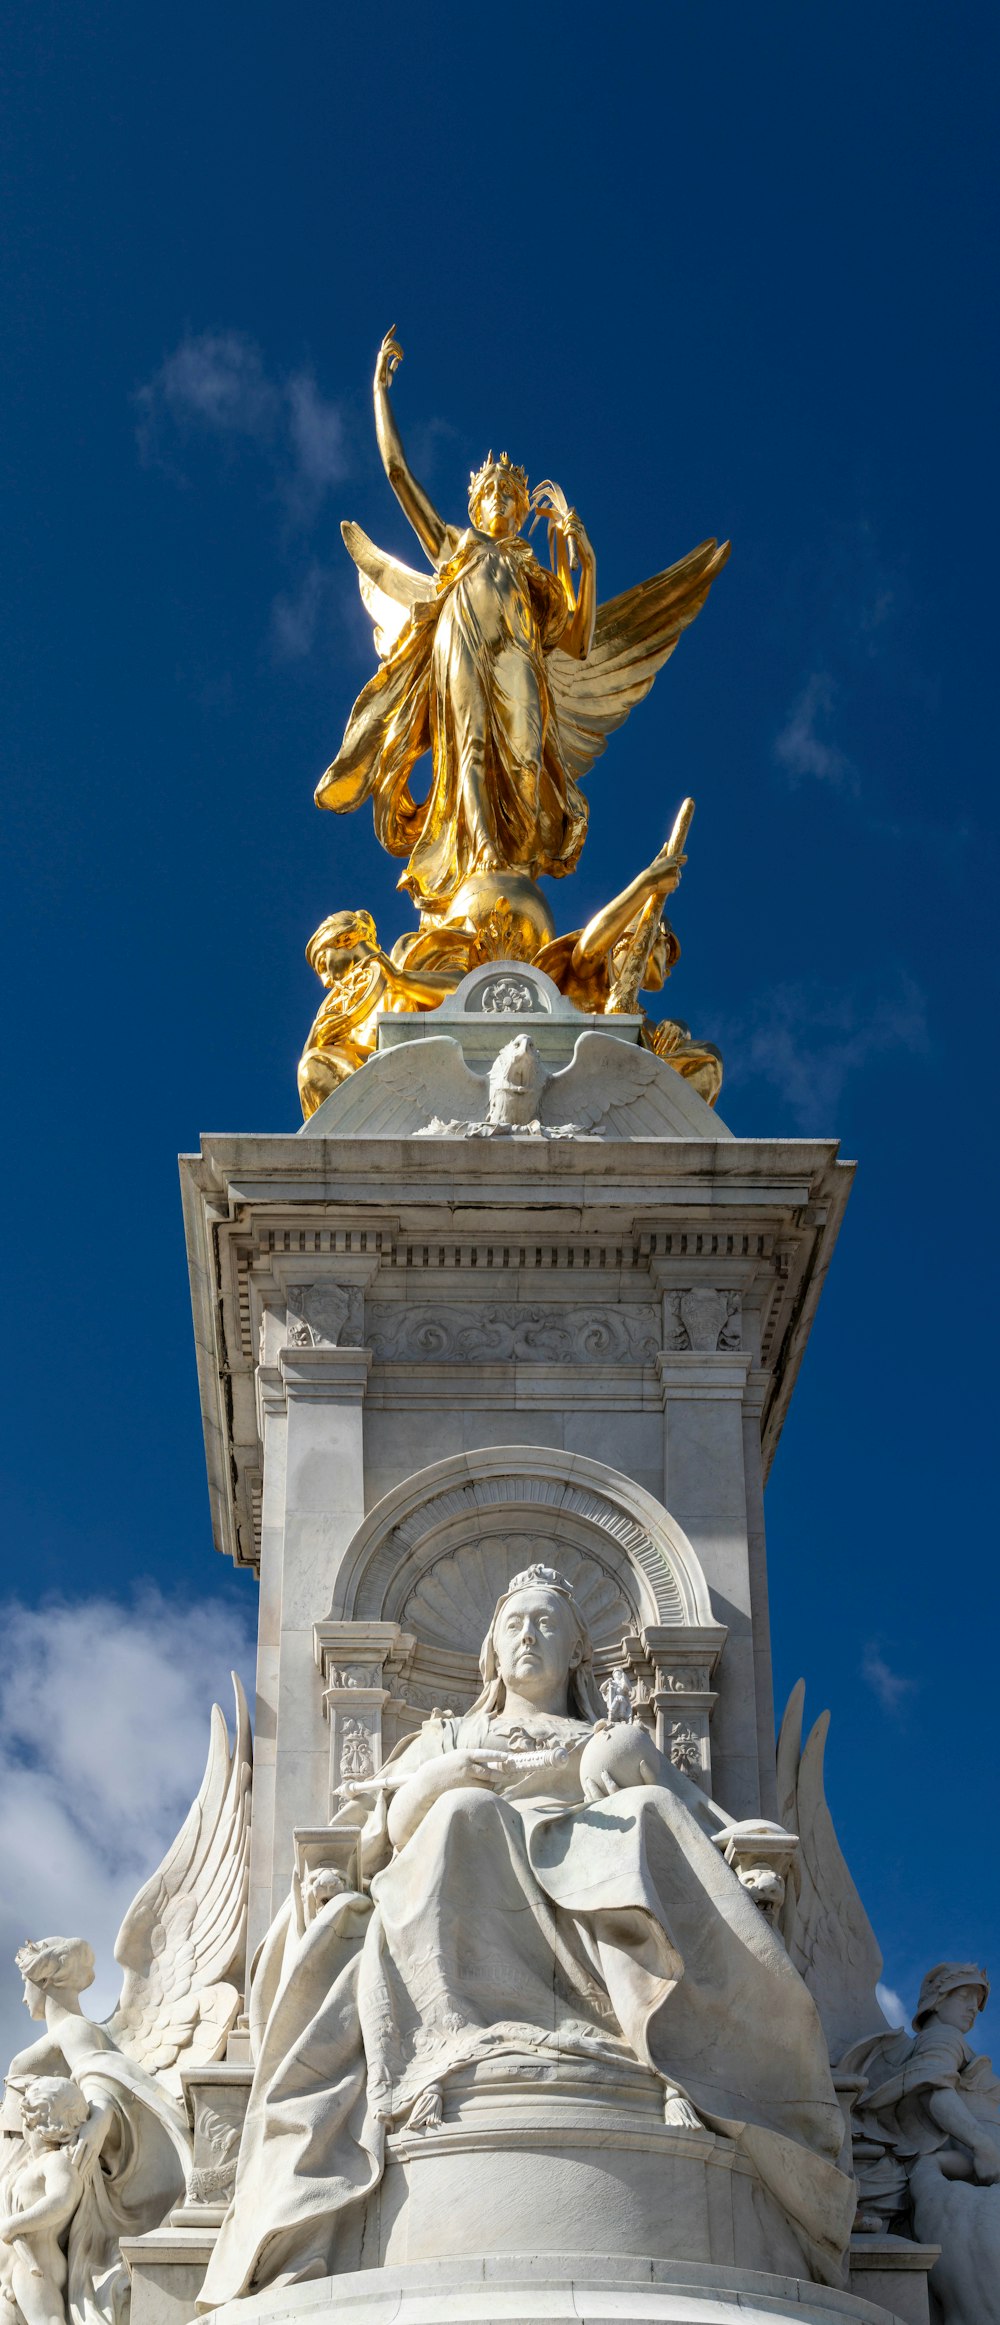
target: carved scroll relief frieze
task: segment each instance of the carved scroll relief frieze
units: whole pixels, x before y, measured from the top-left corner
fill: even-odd
[[[481,1362],[650,1363],[660,1344],[655,1309],[651,1304],[627,1308],[573,1309],[562,1307],[523,1307],[515,1304],[465,1305],[385,1307],[382,1313],[374,1308],[368,1342],[378,1362],[421,1361]]]

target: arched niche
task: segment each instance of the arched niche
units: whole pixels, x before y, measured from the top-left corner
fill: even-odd
[[[435,1706],[462,1711],[478,1692],[478,1652],[499,1598],[514,1573],[537,1561],[557,1566],[570,1579],[593,1638],[599,1677],[623,1657],[630,1664],[643,1701],[664,1742],[692,1773],[707,1779],[711,1677],[726,1635],[715,1621],[705,1577],[690,1541],[662,1504],[631,1479],[596,1461],[550,1448],[515,1445],[474,1450],[430,1464],[393,1489],[367,1515],[342,1560],[329,1617],[316,1628],[316,1654],[327,1683],[326,1703],[335,1724],[350,1711],[355,1746],[360,1717],[377,1714],[372,1729],[375,1762]]]
[[[531,1555],[559,1565],[560,1553],[577,1552],[575,1584],[597,1594],[593,1613],[606,1606],[605,1642],[618,1625],[618,1605],[612,1613],[612,1595],[633,1618],[633,1626],[713,1623],[705,1575],[686,1535],[661,1504],[629,1478],[596,1461],[550,1448],[520,1446],[483,1448],[439,1461],[413,1474],[378,1503],[360,1527],[342,1562],[330,1614],[339,1620],[395,1621],[408,1630],[411,1611],[417,1617],[427,1608],[433,1570],[446,1562],[450,1579],[462,1584],[455,1606],[455,1647],[477,1651],[499,1592],[522,1558],[492,1587],[502,1564],[501,1545],[510,1534],[535,1545]],[[476,1559],[477,1549],[490,1544],[490,1560]]]

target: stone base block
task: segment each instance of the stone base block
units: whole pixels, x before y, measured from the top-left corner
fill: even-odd
[[[850,2280],[852,2291],[862,2298],[881,2304],[904,2325],[928,2325],[931,2317],[928,2276],[940,2254],[940,2247],[924,2245],[896,2236],[858,2235],[852,2241],[850,2256]]]
[[[131,2281],[130,2325],[190,2325],[196,2314],[196,2304],[215,2242],[215,2228],[200,2230],[170,2227],[122,2243],[121,2250]]]
[[[468,2256],[462,2261],[434,2262],[349,2273],[242,2300],[213,2312],[217,2325],[429,2325],[576,2325],[773,2325],[777,2319],[792,2325],[895,2325],[890,2311],[840,2291],[812,2286],[794,2277],[621,2255],[573,2254]]]
[[[736,2144],[703,2128],[681,2129],[665,2123],[663,2084],[635,2065],[603,2066],[596,2085],[592,2065],[567,2059],[549,2065],[514,2055],[448,2077],[442,2088],[443,2119],[435,2128],[401,2131],[388,2139],[383,2180],[370,2201],[364,2245],[381,2267],[511,2251],[529,2234],[535,2252],[612,2252],[788,2274],[809,2274],[809,2261],[783,2211],[766,2191]]]

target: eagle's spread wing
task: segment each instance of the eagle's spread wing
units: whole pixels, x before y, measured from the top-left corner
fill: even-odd
[[[377,1052],[332,1091],[298,1133],[301,1138],[342,1137],[381,1137],[406,1138],[426,1134],[434,1123],[482,1124],[486,1118],[489,1099],[489,1078],[468,1068],[458,1040],[430,1032],[434,1013],[427,1012],[428,1034],[423,1038]]]
[[[377,547],[356,523],[346,521],[340,526],[345,544],[357,567],[361,597],[373,622],[376,649],[381,659],[386,658],[402,631],[414,605],[431,600],[436,592],[433,575],[422,575]]]
[[[221,2057],[238,2005],[244,1965],[249,1857],[251,1761],[250,1724],[242,1688],[235,1676],[236,1738],[232,1751],[222,1711],[213,1707],[209,1752],[201,1789],[162,1864],[132,1902],[115,1943],[115,1955],[125,1974],[119,2004],[106,2025],[116,2045],[179,2094],[181,2066],[203,2064]]]
[[[587,659],[581,662],[554,648],[545,659],[563,760],[579,781],[604,749],[608,735],[624,722],[632,708],[647,694],[656,675],[674,650],[682,631],[695,619],[730,552],[730,545],[709,540],[672,567],[612,599],[598,609],[593,642]]]

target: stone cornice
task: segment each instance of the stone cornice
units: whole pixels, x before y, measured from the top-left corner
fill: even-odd
[[[662,1395],[742,1395],[747,1416],[759,1415],[765,1468],[776,1446],[854,1174],[831,1141],[687,1141],[490,1142],[308,1140],[282,1136],[205,1138],[201,1155],[180,1159],[198,1363],[216,1543],[240,1564],[256,1564],[262,1418],[289,1397],[360,1399],[370,1372],[373,1402],[436,1406],[453,1395],[460,1371],[463,1399],[473,1408],[600,1401],[600,1366],[587,1359],[589,1322],[618,1318],[629,1340],[605,1367],[610,1404],[647,1411]],[[406,1348],[406,1363],[390,1358],[385,1326],[417,1298],[425,1309],[468,1304],[470,1319],[501,1303],[505,1317],[542,1308],[553,1329],[537,1357],[515,1339],[499,1361],[485,1344],[457,1366],[439,1349]],[[665,1339],[671,1305],[689,1318],[712,1292],[731,1295],[734,1347],[640,1349],[633,1343],[638,1306],[663,1300]],[[310,1347],[288,1345],[297,1288],[312,1285],[321,1296]],[[323,1322],[339,1290],[345,1304],[342,1330]],[[581,1360],[565,1345],[560,1318],[577,1333]],[[350,1346],[322,1345],[326,1332]]]

